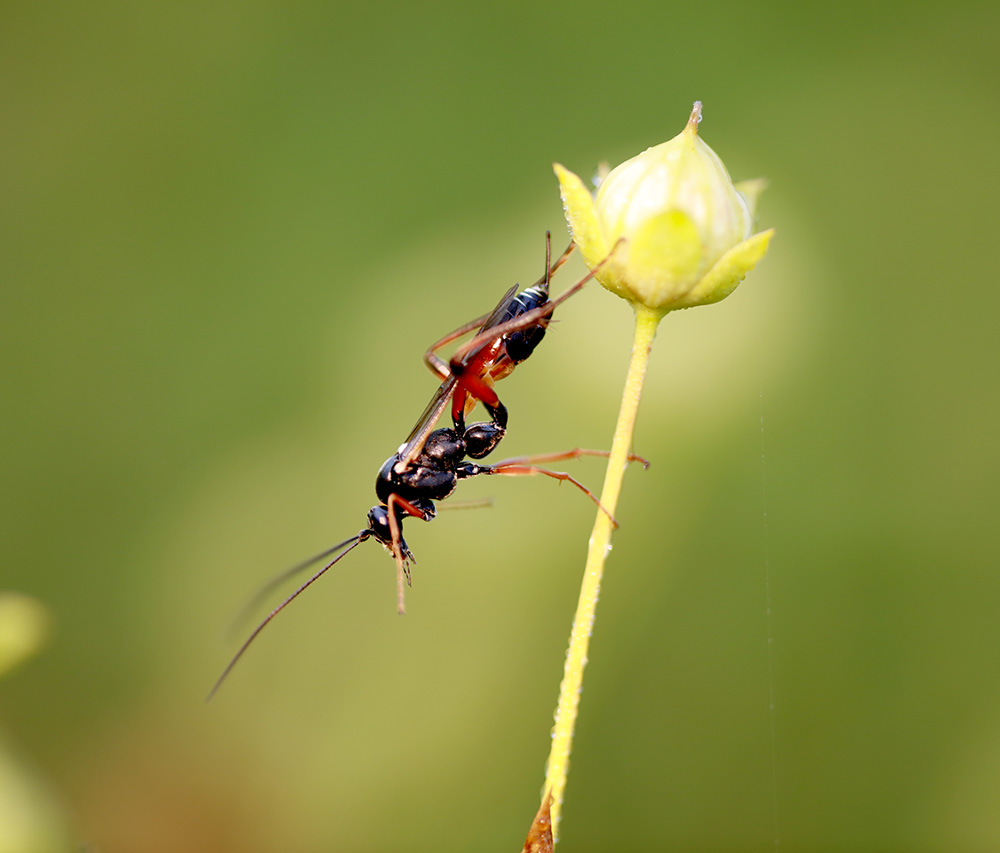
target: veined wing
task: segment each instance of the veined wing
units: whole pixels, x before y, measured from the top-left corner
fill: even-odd
[[[458,381],[453,375],[449,375],[441,384],[433,396],[405,442],[399,450],[400,460],[396,465],[400,470],[413,461],[423,448],[427,438],[448,405]],[[494,309],[486,317],[475,337],[480,337],[491,328],[498,325],[517,292],[517,285],[509,289]],[[488,339],[466,355],[466,360],[488,344]]]

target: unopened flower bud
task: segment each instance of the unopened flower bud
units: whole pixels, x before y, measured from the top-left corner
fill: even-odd
[[[734,186],[720,158],[697,136],[702,104],[697,101],[685,129],[672,140],[651,148],[611,170],[593,197],[578,176],[555,163],[566,215],[573,237],[590,269],[607,260],[595,276],[610,291],[660,313],[719,301],[730,293],[764,255],[774,229],[752,235],[756,197],[765,185],[760,179]]]

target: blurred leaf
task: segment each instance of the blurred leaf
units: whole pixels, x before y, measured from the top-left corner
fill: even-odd
[[[22,594],[10,592],[0,592],[0,676],[4,675],[28,657],[38,651],[48,638],[51,618],[47,608],[36,599]]]

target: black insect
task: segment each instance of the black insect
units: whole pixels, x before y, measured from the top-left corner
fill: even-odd
[[[573,252],[573,243],[552,263],[549,238],[546,234],[546,268],[541,280],[518,294],[516,286],[510,289],[490,313],[467,323],[436,342],[425,352],[424,361],[442,382],[405,442],[381,467],[376,478],[376,495],[379,501],[367,514],[367,525],[358,534],[289,569],[265,588],[264,594],[284,580],[327,557],[335,556],[283,601],[253,631],[217,681],[208,698],[213,695],[257,635],[286,606],[361,542],[374,538],[394,556],[397,566],[397,610],[404,613],[404,584],[410,583],[410,565],[417,563],[402,535],[403,521],[409,516],[429,522],[437,516],[435,503],[451,495],[461,480],[484,475],[543,475],[573,484],[602,508],[596,496],[569,474],[540,467],[539,463],[591,456],[608,456],[607,451],[576,449],[562,453],[507,459],[489,466],[471,460],[481,460],[493,451],[505,435],[509,414],[492,386],[530,356],[543,338],[555,308],[582,288],[592,278],[598,267],[553,301],[548,297],[551,277]],[[456,351],[447,363],[436,354],[443,346],[475,330],[476,334]],[[490,415],[490,421],[466,424],[466,415],[479,401]],[[453,427],[433,428],[450,403]],[[630,457],[647,465],[640,457]]]

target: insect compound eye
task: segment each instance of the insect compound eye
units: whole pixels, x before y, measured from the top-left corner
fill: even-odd
[[[504,436],[506,429],[493,423],[473,423],[466,431],[464,437],[467,455],[471,458],[480,459],[491,453]]]
[[[391,541],[391,531],[388,519],[388,510],[383,506],[379,505],[371,508],[367,516],[368,526],[375,538],[384,543]]]

